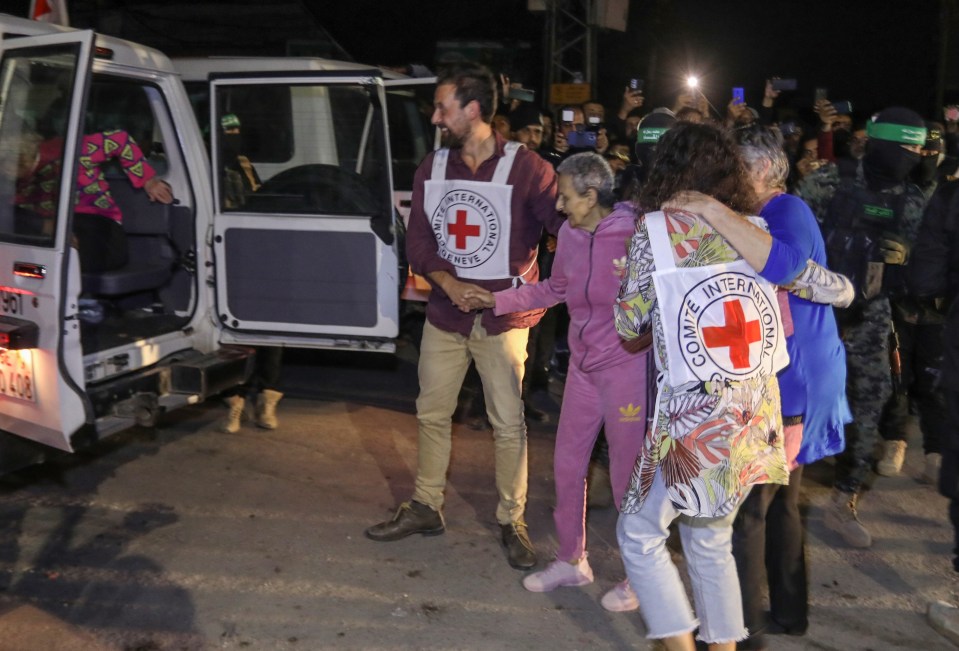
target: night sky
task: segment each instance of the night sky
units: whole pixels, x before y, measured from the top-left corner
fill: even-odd
[[[610,106],[617,102],[628,77],[646,77],[651,102],[673,92],[687,71],[700,73],[709,99],[719,107],[729,100],[732,85],[745,87],[747,102],[759,104],[766,76],[796,77],[800,85],[795,95],[781,100],[807,106],[817,85],[829,88],[831,100],[850,99],[858,113],[894,104],[907,105],[925,113],[932,110],[939,34],[938,4],[935,0],[883,1],[846,0],[827,2],[819,0],[632,0],[628,33],[600,32],[600,97]],[[539,41],[544,21],[526,10],[525,0],[488,0],[482,3],[424,0],[353,0],[349,3],[313,2],[330,33],[358,59],[374,63],[413,61],[431,63],[435,55],[433,44],[440,39],[525,39],[533,42],[534,86],[538,86],[541,73]],[[959,90],[956,69],[959,34],[952,44],[952,90]],[[363,16],[361,29],[355,17]],[[650,67],[654,51],[656,66]]]
[[[599,31],[598,96],[609,108],[617,106],[627,79],[634,77],[646,78],[648,107],[668,102],[688,72],[699,73],[708,98],[720,109],[728,102],[732,86],[744,86],[748,103],[760,103],[764,79],[772,75],[798,77],[800,90],[780,101],[807,109],[816,86],[828,87],[831,100],[849,99],[861,116],[886,105],[905,105],[931,116],[934,106],[939,39],[938,0],[830,0],[631,0],[628,32]],[[438,40],[496,40],[509,43],[526,42],[531,47],[516,54],[512,72],[541,93],[543,74],[542,51],[543,17],[529,12],[525,0],[298,0],[355,60],[372,64],[393,65],[414,62],[435,66]],[[954,18],[946,92],[947,101],[959,101],[959,26]],[[2,0],[3,10],[25,15],[30,0]],[[97,0],[98,6],[144,6],[143,0]],[[176,4],[185,20],[191,3]],[[224,16],[229,20],[231,2],[222,2]],[[67,0],[75,7],[93,0]]]

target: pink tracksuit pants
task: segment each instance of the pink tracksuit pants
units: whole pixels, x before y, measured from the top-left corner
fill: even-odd
[[[556,490],[556,503],[554,518],[559,546],[555,558],[565,561],[576,561],[585,554],[586,480],[592,451],[600,430],[604,424],[609,448],[611,485],[617,510],[628,487],[635,462],[641,450],[647,428],[647,362],[650,349],[645,349],[622,364],[596,371],[584,372],[571,361],[566,380],[554,451],[554,478]]]

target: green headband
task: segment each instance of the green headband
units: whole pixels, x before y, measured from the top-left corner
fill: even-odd
[[[241,125],[239,120],[236,115],[231,113],[226,115],[222,116],[221,121],[221,126],[224,130],[233,129],[239,129]]]
[[[667,132],[668,128],[651,128],[641,128],[638,132],[638,142],[647,143],[655,143]]]
[[[895,142],[903,144],[924,145],[927,138],[927,131],[925,127],[918,127],[889,123],[868,122],[866,131],[868,137]]]

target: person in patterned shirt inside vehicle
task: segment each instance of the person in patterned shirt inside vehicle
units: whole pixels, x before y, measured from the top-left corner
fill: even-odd
[[[125,265],[127,253],[121,224],[123,215],[110,191],[110,186],[101,167],[110,160],[117,160],[133,187],[145,190],[149,200],[167,204],[174,200],[170,186],[159,178],[135,140],[124,130],[110,130],[84,135],[81,139],[76,178],[77,189],[73,211],[84,216],[74,220],[74,233],[80,253],[81,267],[84,271],[104,271]],[[34,163],[28,174],[22,174],[17,193],[17,204],[32,211],[43,219],[39,228],[42,235],[52,230],[63,160],[63,138],[58,136],[39,142]]]

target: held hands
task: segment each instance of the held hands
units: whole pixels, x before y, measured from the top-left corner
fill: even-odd
[[[472,309],[494,308],[496,303],[494,293],[475,285],[466,291],[464,296],[471,306]]]
[[[491,308],[495,306],[495,300],[492,293],[479,286],[453,279],[444,286],[443,289],[454,305],[463,312],[469,312],[480,309],[487,308]]]

